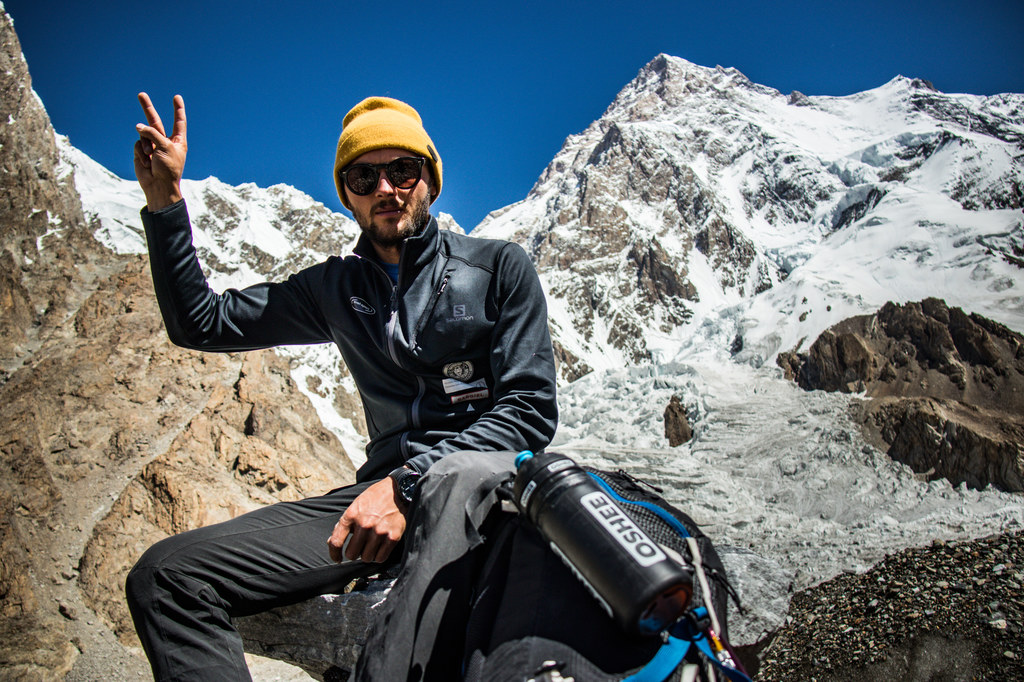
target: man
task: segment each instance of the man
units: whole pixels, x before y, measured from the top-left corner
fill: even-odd
[[[357,483],[308,500],[272,505],[230,521],[167,538],[148,550],[127,577],[126,592],[134,622],[157,679],[249,680],[240,639],[230,619],[342,589],[353,578],[380,570],[403,536],[419,482],[435,462],[454,452],[541,449],[552,439],[557,420],[554,368],[543,293],[527,254],[517,245],[440,231],[428,208],[442,189],[442,162],[415,109],[398,100],[376,97],[364,100],[345,115],[333,169],[339,196],[363,230],[353,256],[331,258],[279,282],[216,294],[208,288],[192,244],[190,223],[179,185],[187,150],[185,109],[181,96],[174,97],[174,124],[169,138],[148,95],[138,95],[149,124],[138,124],[134,167],[148,204],[142,211],[157,298],[170,337],[178,346],[207,351],[240,351],[281,345],[332,342],[338,346],[361,394],[370,434],[366,462],[357,473]]]

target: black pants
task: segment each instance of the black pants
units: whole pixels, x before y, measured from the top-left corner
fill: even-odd
[[[341,488],[320,497],[272,505],[219,524],[193,530],[162,540],[145,552],[126,580],[126,596],[134,623],[157,680],[193,680],[243,681],[251,679],[244,658],[242,641],[230,618],[247,615],[341,590],[353,579],[380,571],[383,565],[349,560],[338,565],[329,558],[327,541],[337,521],[358,494],[374,481]],[[402,549],[397,547],[388,563],[398,560]]]

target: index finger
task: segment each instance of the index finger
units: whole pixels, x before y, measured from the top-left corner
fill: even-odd
[[[157,130],[162,135],[166,135],[164,127],[155,107],[147,93],[141,91],[138,95],[138,99],[146,117],[149,125]]]
[[[344,558],[343,552],[345,549],[345,542],[351,534],[351,530],[348,524],[343,523],[344,519],[342,517],[335,526],[330,537],[328,539],[329,554],[332,560],[336,562],[341,562]]]

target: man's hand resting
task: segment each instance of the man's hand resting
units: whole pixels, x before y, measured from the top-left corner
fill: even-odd
[[[388,477],[368,487],[351,504],[336,525],[328,541],[329,550],[332,560],[339,562],[346,558],[352,560],[360,559],[370,562],[382,562],[386,560],[404,533],[407,519],[398,504],[394,480]],[[344,542],[351,536],[348,546],[343,553]]]
[[[134,165],[136,176],[146,196],[148,210],[155,211],[170,205],[181,199],[180,180],[182,176],[187,150],[186,121],[183,98],[179,95],[174,96],[174,119],[171,137],[167,138],[164,126],[147,93],[139,93],[138,98],[149,125],[140,124],[136,126],[139,137],[134,146]]]

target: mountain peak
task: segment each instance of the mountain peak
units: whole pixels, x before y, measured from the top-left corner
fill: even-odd
[[[1019,218],[1024,173],[1017,159],[1022,127],[1020,95],[989,98],[939,93],[928,81],[900,76],[874,89],[842,97],[789,95],[752,82],[736,69],[703,66],[660,53],[625,86],[601,118],[579,134],[570,136],[525,200],[489,215],[473,234],[514,239],[527,246],[537,262],[558,319],[556,339],[570,379],[577,371],[719,349],[759,365],[850,315],[872,312],[887,301],[940,297],[1018,329],[1024,322],[1015,250],[1023,226]]]
[[[909,78],[902,75],[898,75],[881,87],[890,89],[923,90],[934,92],[939,92],[930,81],[918,78]]]
[[[637,121],[653,120],[675,111],[691,102],[701,102],[742,97],[742,93],[753,92],[769,96],[779,95],[777,91],[754,83],[736,68],[719,66],[711,67],[700,66],[685,59],[661,53],[641,68],[636,77],[623,88],[603,114],[602,119]]]

